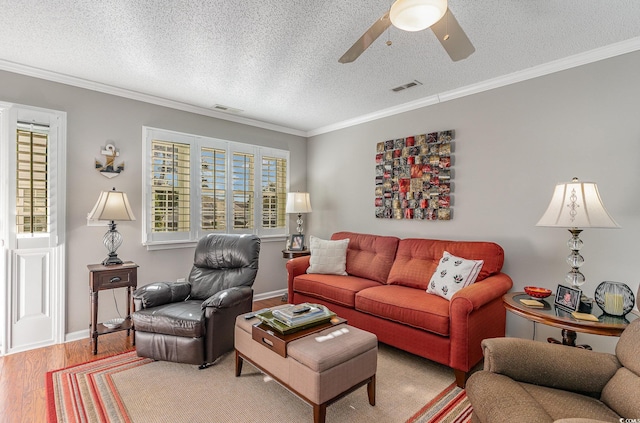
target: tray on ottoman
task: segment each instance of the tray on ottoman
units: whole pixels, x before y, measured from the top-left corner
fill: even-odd
[[[319,332],[323,330],[342,323],[347,323],[347,320],[334,315],[331,320],[290,333],[284,334],[274,331],[272,327],[263,322],[252,325],[252,339],[258,342],[262,345],[270,349],[283,357],[287,357],[287,344],[290,342],[311,334]]]

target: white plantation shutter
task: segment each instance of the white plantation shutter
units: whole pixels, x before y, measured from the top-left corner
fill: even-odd
[[[289,151],[273,149],[147,127],[143,127],[145,166],[144,202],[143,221],[145,228],[142,241],[149,249],[172,248],[191,246],[203,235],[210,232],[235,233],[253,233],[259,236],[285,236],[287,232],[287,222],[285,208],[288,181]]]
[[[49,140],[48,133],[49,125],[40,125],[26,124],[18,122],[17,136],[16,189],[16,230],[17,234],[49,233],[49,197],[48,156]]]
[[[201,225],[203,230],[226,230],[226,224],[226,151],[222,149],[203,147],[201,149],[201,170],[202,174],[201,181]]]
[[[262,156],[262,179],[261,183],[262,203],[262,224],[263,228],[284,228],[286,223],[285,214],[287,187],[286,181],[287,171],[287,159],[281,158]]]
[[[150,229],[154,232],[189,232],[190,225],[190,148],[188,144],[170,142],[158,140],[152,140],[152,162],[151,183],[152,189],[151,204],[152,224]]]
[[[254,155],[252,154],[234,152],[233,155],[232,170],[233,178],[232,182],[233,186],[233,229],[254,229],[254,199],[255,195],[254,178]]]

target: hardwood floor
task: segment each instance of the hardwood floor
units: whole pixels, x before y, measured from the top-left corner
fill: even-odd
[[[98,354],[94,356],[91,351],[89,339],[85,339],[0,357],[0,423],[40,423],[46,421],[46,405],[45,376],[47,372],[123,352],[132,349],[130,338],[126,336],[126,330],[99,337],[98,347]],[[282,304],[280,296],[269,299],[254,302],[253,309],[257,310]]]

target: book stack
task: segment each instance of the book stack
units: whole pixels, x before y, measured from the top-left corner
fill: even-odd
[[[258,312],[255,316],[259,318],[262,322],[283,335],[289,334],[328,322],[337,315],[323,305],[307,303],[303,303],[298,305],[290,305],[273,310],[269,309],[262,312]]]
[[[308,303],[304,303],[297,305],[293,305],[279,309],[273,310],[273,317],[289,327],[295,327],[306,326],[312,323],[326,321],[329,316],[328,310],[322,306]]]

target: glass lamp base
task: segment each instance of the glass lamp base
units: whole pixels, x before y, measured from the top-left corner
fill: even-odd
[[[102,264],[106,266],[121,264],[124,262],[114,253],[112,254],[110,253],[108,257],[104,260],[103,260]]]

